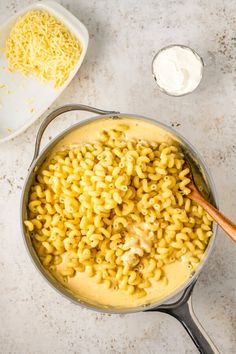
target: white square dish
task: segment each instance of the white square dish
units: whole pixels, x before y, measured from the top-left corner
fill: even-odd
[[[75,75],[80,67],[85,57],[89,41],[89,35],[85,26],[73,15],[63,7],[55,2],[49,1],[43,1],[31,5],[13,16],[0,27],[0,48],[4,48],[6,40],[12,27],[20,16],[31,10],[44,10],[48,12],[63,23],[80,42],[82,46],[82,51],[80,56],[76,65],[63,85],[54,89],[54,83],[42,81],[33,76],[25,76],[18,72],[9,72],[7,59],[2,50],[0,53],[0,143],[8,140],[16,136],[21,133],[31,125],[34,121],[40,117],[68,85]]]

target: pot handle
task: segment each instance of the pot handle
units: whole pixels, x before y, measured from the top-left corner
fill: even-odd
[[[102,110],[90,106],[79,104],[69,104],[60,107],[53,111],[44,119],[39,128],[36,138],[35,144],[34,155],[32,161],[30,165],[30,167],[37,157],[38,157],[42,138],[44,132],[47,127],[50,123],[52,121],[58,116],[62,114],[67,112],[76,110],[81,111],[86,111],[94,113],[101,115],[112,114],[119,114],[119,112]]]
[[[174,303],[170,304],[162,305],[156,308],[147,311],[152,311],[163,312],[168,314],[176,318],[184,327],[190,336],[197,348],[201,354],[220,354],[217,348],[201,325],[196,316],[193,309],[192,300],[192,291],[196,282],[196,281],[190,285],[185,291],[180,299]]]

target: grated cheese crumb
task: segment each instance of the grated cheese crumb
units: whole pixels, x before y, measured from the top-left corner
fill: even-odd
[[[28,98],[25,102],[28,104],[29,104],[33,103],[34,99],[35,98],[30,97],[32,98]]]
[[[9,66],[9,70],[18,70],[25,75],[29,74],[33,74],[40,79],[54,82],[55,87],[61,86],[67,79],[70,73],[74,68],[81,54],[82,48],[80,43],[59,20],[45,11],[38,10],[34,10],[27,13],[19,19],[13,27],[6,42],[5,51]]]

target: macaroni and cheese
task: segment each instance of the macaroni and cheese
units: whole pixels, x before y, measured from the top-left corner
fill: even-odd
[[[134,299],[145,299],[150,291],[159,283],[168,288],[169,282],[173,281],[173,276],[169,276],[167,269],[173,269],[176,264],[184,263],[189,276],[202,259],[212,233],[212,220],[202,208],[188,198],[189,169],[186,167],[184,157],[178,146],[172,143],[142,140],[126,137],[130,127],[128,123],[121,120],[114,123],[112,128],[105,129],[100,132],[100,137],[92,142],[75,144],[54,152],[47,160],[38,172],[36,180],[31,188],[28,207],[28,218],[24,223],[31,235],[34,247],[43,265],[54,274],[56,273],[69,284],[71,279],[81,275],[83,279],[89,279],[103,289],[109,289],[117,293],[122,293]]]

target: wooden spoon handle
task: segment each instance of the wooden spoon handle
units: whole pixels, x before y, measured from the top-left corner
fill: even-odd
[[[191,198],[191,193],[189,197],[195,201],[204,208],[207,212],[221,227],[230,238],[235,242],[236,242],[236,226],[232,221],[227,218],[213,206],[198,193],[193,193],[193,198]]]

